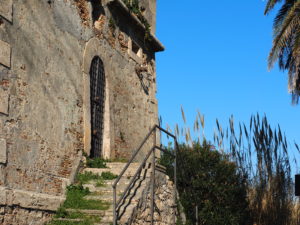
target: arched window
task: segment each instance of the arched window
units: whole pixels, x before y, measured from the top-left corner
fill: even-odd
[[[90,94],[91,116],[91,150],[90,157],[94,158],[95,157],[101,157],[102,155],[103,135],[104,121],[104,114],[105,92],[105,76],[103,63],[99,56],[93,58],[90,69]]]

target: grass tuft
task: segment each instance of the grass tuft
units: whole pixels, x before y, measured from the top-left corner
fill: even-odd
[[[91,172],[84,172],[86,173],[81,173],[77,175],[76,179],[79,183],[84,184],[88,183],[89,181],[93,180],[102,179],[100,178],[102,177],[97,174],[95,174]]]
[[[101,158],[91,158],[87,157],[86,160],[87,158],[86,166],[90,168],[107,168],[106,164],[106,160],[105,160]]]
[[[101,177],[105,180],[112,180],[117,178],[119,176],[117,175],[116,175],[110,172],[103,172],[101,175]]]
[[[106,210],[110,207],[109,206],[108,204],[102,201],[98,200],[87,200],[83,198],[89,194],[90,194],[90,192],[88,188],[84,188],[81,183],[78,185],[70,185],[67,189],[67,196],[66,200],[63,205],[64,208],[81,209],[91,209],[102,210]]]

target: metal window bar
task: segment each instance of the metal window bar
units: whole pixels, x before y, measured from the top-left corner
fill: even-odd
[[[105,90],[105,79],[104,66],[102,61],[99,56],[95,56],[92,61],[90,71],[90,92],[91,114],[91,128],[92,132],[91,149],[91,157],[100,157],[102,152],[103,133],[104,123],[103,124],[104,116]]]
[[[177,191],[176,193],[177,181],[177,155],[178,145],[176,136],[172,134],[166,130],[157,125],[155,125],[145,137],[140,145],[134,153],[118,177],[115,181],[112,186],[113,190],[113,225],[117,225],[118,215],[118,211],[121,203],[124,199],[127,193],[130,189],[134,181],[145,165],[151,154],[153,155],[152,162],[152,167],[151,186],[152,184],[151,191],[151,225],[153,225],[154,221],[154,201],[155,169],[155,151],[156,149],[171,155],[174,157],[174,208],[176,207]],[[154,135],[153,146],[148,152],[134,175],[131,179],[125,190],[119,199],[117,201],[117,186],[120,180],[123,176],[128,168],[149,138],[153,133]],[[173,138],[174,142],[174,154],[173,154],[166,150],[156,145],[156,139],[157,135],[156,134],[157,130],[164,133]],[[176,224],[176,216],[174,212],[174,225]]]

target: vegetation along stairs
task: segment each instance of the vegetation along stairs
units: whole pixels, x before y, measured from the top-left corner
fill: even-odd
[[[59,209],[49,225],[109,225],[113,224],[113,192],[112,185],[126,164],[122,162],[106,162],[106,168],[84,168],[77,176],[76,183],[67,187],[66,200]],[[119,208],[119,217],[118,224],[127,224],[135,207],[136,207],[144,189],[150,180],[150,172],[151,164],[147,163],[130,188],[130,190]],[[130,180],[138,169],[141,163],[132,163],[118,184],[117,195],[120,196],[125,190],[129,184]]]

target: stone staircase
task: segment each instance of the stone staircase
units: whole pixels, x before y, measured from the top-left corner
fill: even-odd
[[[83,225],[109,225],[113,224],[113,190],[112,185],[115,181],[115,179],[111,180],[105,180],[101,182],[104,183],[100,186],[97,184],[98,180],[91,180],[83,185],[84,188],[88,188],[90,192],[84,199],[101,201],[109,207],[105,210],[77,209],[68,208],[65,210],[69,213],[78,213],[87,218],[92,218],[97,222],[84,222],[84,219],[76,218],[73,219],[69,218],[56,218],[49,224],[66,225],[72,224]],[[120,207],[118,225],[127,224],[130,219],[132,213],[142,195],[142,193],[150,179],[151,171],[151,164],[148,163],[137,177],[134,182]],[[139,163],[132,163],[119,182],[117,188],[117,200],[119,199],[128,186],[133,176],[134,176],[140,165]],[[85,168],[81,173],[83,174],[87,172],[100,175],[104,172],[110,172],[116,175],[120,174],[126,164],[121,162],[112,162],[107,164],[106,162],[107,168]]]

